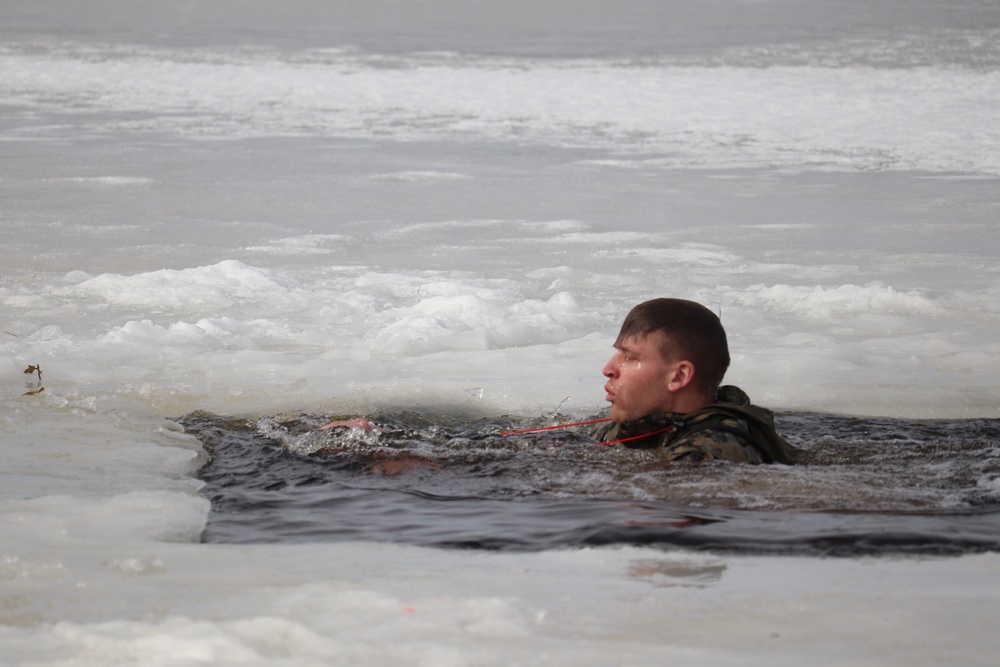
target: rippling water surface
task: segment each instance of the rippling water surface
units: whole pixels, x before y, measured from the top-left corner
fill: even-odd
[[[382,434],[351,429],[315,431],[325,418],[301,415],[244,420],[193,412],[182,420],[211,450],[211,462],[200,472],[213,507],[204,539],[211,542],[278,542],[380,540],[428,546],[518,550],[605,544],[669,545],[729,552],[828,555],[904,553],[953,554],[1000,549],[1000,421],[991,419],[922,421],[854,418],[812,413],[779,414],[780,429],[806,452],[802,466],[775,466],[658,464],[644,451],[599,446],[571,432],[505,436],[499,433],[527,422],[513,419],[464,420],[402,412],[381,415]]]

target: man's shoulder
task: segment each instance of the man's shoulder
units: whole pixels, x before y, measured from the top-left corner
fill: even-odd
[[[599,424],[590,431],[589,436],[602,443],[616,443],[624,441],[627,446],[642,448],[651,448],[663,444],[663,435],[677,429],[683,422],[683,415],[668,413],[656,413],[639,419],[620,422],[609,421]]]
[[[684,458],[692,461],[719,460],[747,463],[761,463],[765,461],[754,444],[754,439],[746,422],[739,417],[723,411],[706,410],[688,419],[665,444],[672,459]]]
[[[720,388],[717,402],[706,406],[689,414],[685,425],[691,434],[701,431],[708,433],[715,433],[718,440],[726,440],[724,432],[745,443],[754,450],[761,462],[793,463],[798,457],[799,451],[775,431],[774,414],[770,409],[752,404],[746,393],[734,386],[725,386]]]
[[[658,413],[635,420],[620,423],[608,422],[600,425],[591,432],[590,436],[601,442],[622,442],[626,447],[658,450],[659,456],[668,461],[679,460],[701,461],[716,460],[750,463],[793,463],[797,451],[775,431],[772,411],[752,404],[747,394],[737,387],[731,385],[720,388],[716,402],[705,406],[689,414]]]
[[[664,461],[685,460],[695,461],[724,460],[737,462],[760,463],[762,459],[749,441],[749,431],[741,420],[731,415],[713,412],[699,415],[691,420],[682,415],[670,413],[657,413],[638,419],[620,423],[610,422],[600,424],[591,431],[590,436],[599,442],[622,444],[628,448],[654,451],[656,456]]]

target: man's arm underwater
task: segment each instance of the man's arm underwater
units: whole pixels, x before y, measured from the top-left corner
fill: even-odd
[[[383,430],[372,424],[364,416],[349,420],[341,420],[333,421],[322,426],[317,427],[317,430],[326,430],[340,427],[355,428],[360,428],[366,431],[372,431],[381,432]]]

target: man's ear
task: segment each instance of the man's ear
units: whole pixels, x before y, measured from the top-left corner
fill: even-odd
[[[676,363],[669,373],[667,379],[667,387],[669,391],[674,392],[680,391],[691,384],[694,379],[696,370],[692,362],[684,360]]]

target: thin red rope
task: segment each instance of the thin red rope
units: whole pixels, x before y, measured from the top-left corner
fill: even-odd
[[[498,434],[504,436],[521,434],[551,430],[562,429],[576,426],[580,426],[611,421],[611,417],[578,422],[561,424],[504,432]]]
[[[498,435],[505,436],[562,429],[577,426],[581,426],[611,421],[611,417],[605,418],[533,428],[502,432]],[[658,430],[634,436],[613,440],[595,443],[599,446],[608,446],[633,441],[658,435],[674,429],[676,425],[669,425]]]
[[[599,446],[606,446],[628,442],[658,435],[674,429],[676,425],[669,425],[665,427],[655,431],[634,436],[608,441],[596,443]]]

